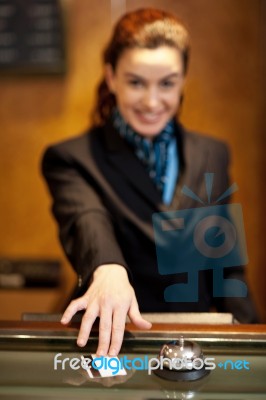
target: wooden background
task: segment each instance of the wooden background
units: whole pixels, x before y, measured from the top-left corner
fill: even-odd
[[[63,77],[0,77],[0,257],[30,258],[55,257],[63,261],[62,287],[58,290],[24,291],[0,290],[0,318],[18,318],[21,311],[33,311],[52,312],[60,310],[75,282],[75,276],[65,259],[57,239],[57,228],[49,212],[50,200],[40,172],[40,160],[44,149],[48,144],[77,134],[88,127],[95,87],[101,75],[101,50],[108,38],[113,21],[123,8],[111,9],[111,2],[107,0],[63,0],[68,58],[68,73]],[[249,258],[248,279],[262,318],[266,321],[266,305],[265,238],[264,234],[265,216],[265,94],[265,0],[186,0],[132,0],[125,2],[128,11],[144,6],[154,6],[174,12],[185,22],[191,34],[192,46],[192,56],[182,115],[182,120],[187,127],[224,139],[229,143],[232,153],[231,176],[240,189],[233,200],[241,203],[243,207]]]

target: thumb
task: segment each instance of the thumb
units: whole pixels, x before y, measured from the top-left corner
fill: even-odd
[[[152,326],[152,324],[148,321],[143,318],[140,313],[137,301],[135,295],[130,306],[128,313],[128,315],[132,323],[137,327],[141,329],[150,329]]]

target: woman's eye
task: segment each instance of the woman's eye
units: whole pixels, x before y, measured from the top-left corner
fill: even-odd
[[[175,82],[171,81],[162,81],[161,84],[162,87],[165,88],[169,88],[174,86],[175,84]]]
[[[143,83],[139,80],[131,80],[130,79],[129,84],[134,87],[139,87],[143,85]]]

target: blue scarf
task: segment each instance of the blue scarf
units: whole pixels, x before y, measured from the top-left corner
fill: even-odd
[[[133,149],[136,155],[146,168],[150,177],[159,191],[161,192],[164,204],[170,204],[173,196],[178,173],[177,145],[175,135],[175,124],[173,120],[170,121],[161,132],[152,141],[136,133],[125,121],[117,109],[115,109],[113,113],[113,124],[120,134],[129,144]]]

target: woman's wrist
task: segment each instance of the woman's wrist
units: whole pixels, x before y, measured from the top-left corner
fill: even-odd
[[[103,274],[110,273],[114,272],[115,274],[117,272],[125,275],[126,276],[127,276],[127,272],[126,268],[122,265],[118,264],[104,264],[97,267],[93,274],[93,278],[95,278]]]

